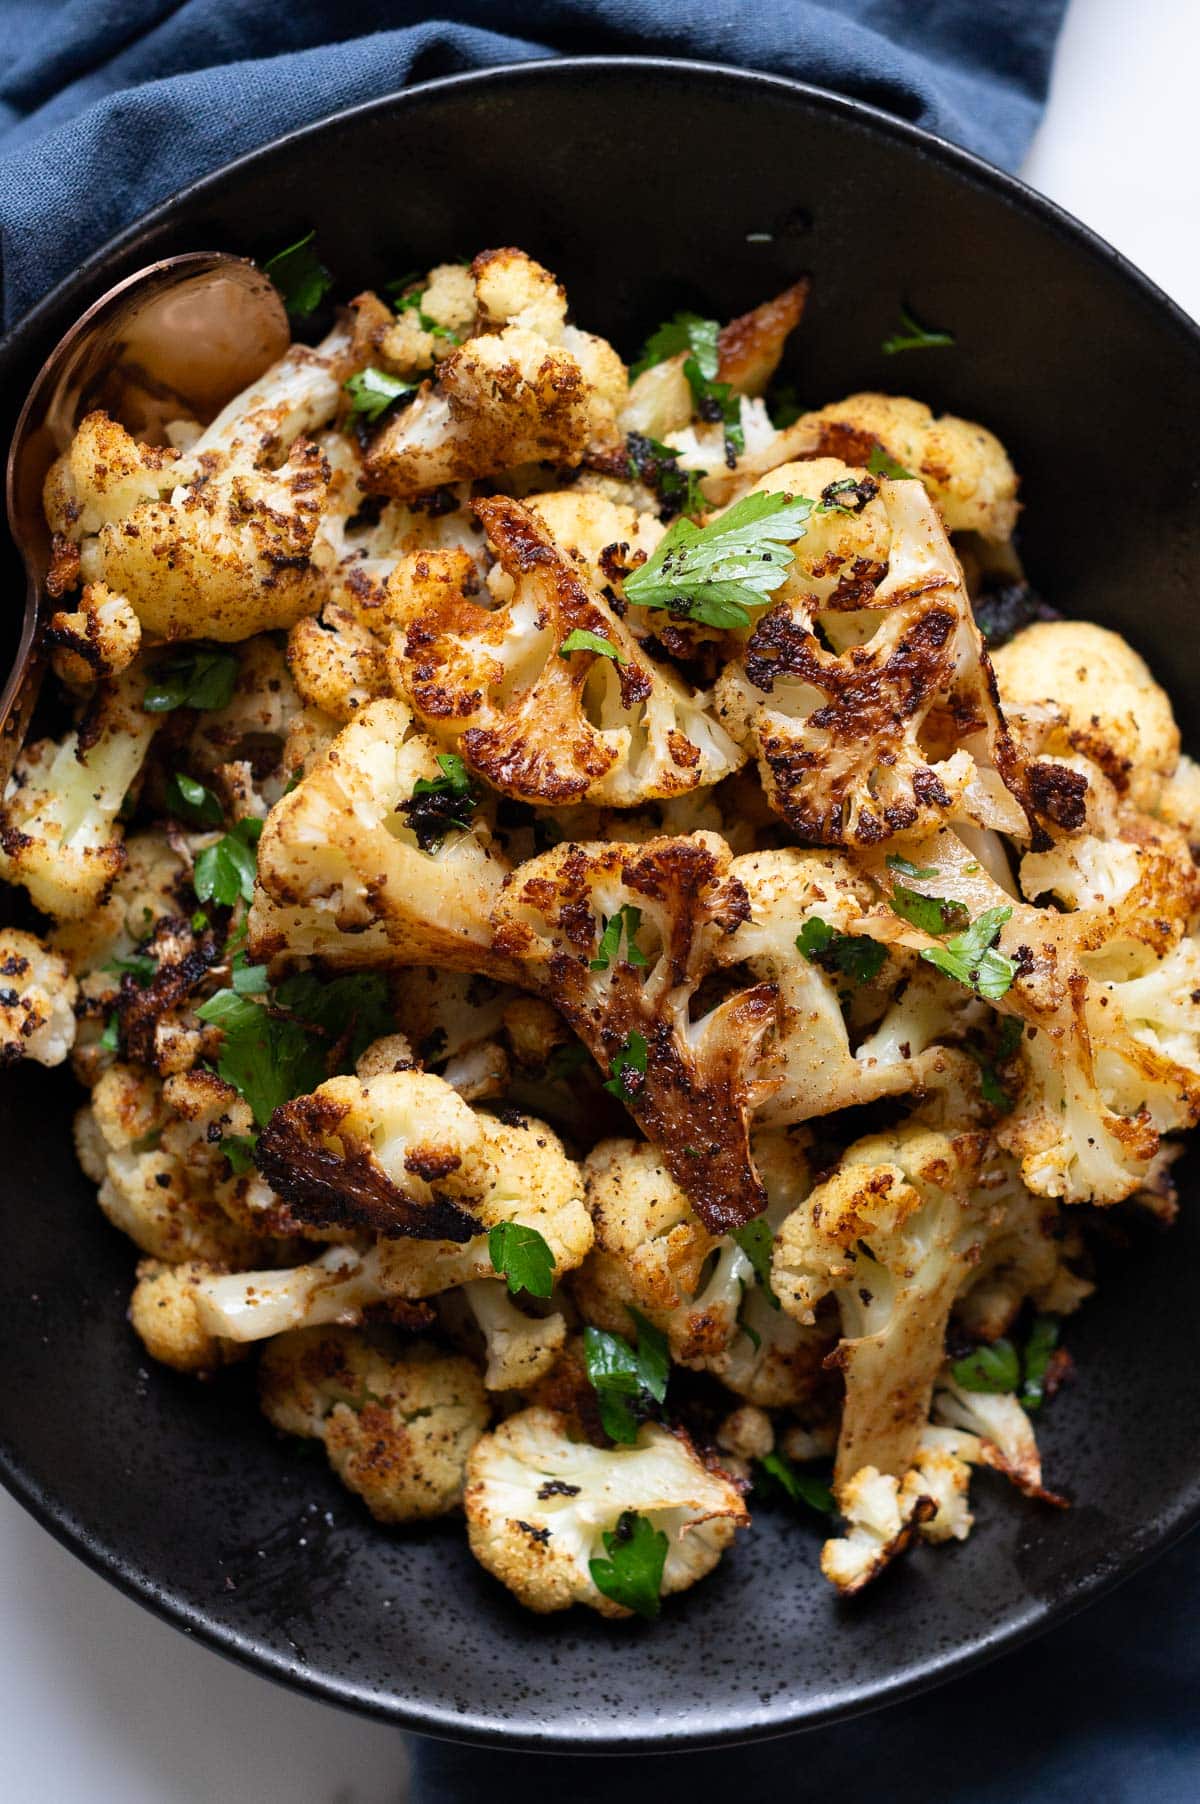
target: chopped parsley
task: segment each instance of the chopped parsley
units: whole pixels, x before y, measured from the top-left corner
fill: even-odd
[[[818,916],[811,916],[804,923],[796,940],[796,947],[808,961],[829,970],[835,970],[859,984],[874,982],[887,959],[887,947],[868,937],[840,933]]]
[[[113,1013],[109,1017],[98,1043],[101,1050],[108,1052],[117,1052],[119,1048],[119,1020],[117,1014]]]
[[[234,991],[244,995],[265,994],[269,987],[267,977],[268,968],[266,964],[248,965],[244,952],[239,952],[232,960],[231,983]]]
[[[630,368],[630,377],[635,378],[651,368],[684,351],[689,352],[697,361],[703,374],[715,378],[719,365],[719,323],[688,311],[682,311],[656,329],[646,341],[639,356]]]
[[[927,328],[917,321],[910,310],[902,306],[900,310],[898,328],[882,342],[881,349],[884,354],[892,355],[910,350],[953,346],[956,342],[954,334],[947,331]]]
[[[221,826],[224,816],[219,798],[203,784],[182,772],[174,772],[166,783],[165,802],[170,813],[182,821],[201,827]]]
[[[197,853],[193,873],[193,887],[199,902],[214,902],[220,906],[231,907],[240,899],[248,903],[253,899],[257,862],[257,846],[265,823],[255,818],[248,817],[236,823],[217,843]]]
[[[944,947],[922,949],[921,957],[948,976],[972,989],[985,1000],[996,1001],[1006,994],[1017,974],[1016,962],[995,950],[994,944],[1003,926],[1012,915],[1012,907],[1008,905],[987,910],[963,932],[950,939]]]
[[[630,1310],[639,1334],[636,1349],[625,1337],[590,1326],[584,1329],[583,1345],[585,1368],[596,1398],[602,1426],[609,1438],[621,1445],[635,1443],[641,1418],[652,1404],[664,1402],[670,1361],[665,1336],[636,1311]]]
[[[598,946],[596,957],[589,961],[589,968],[594,971],[608,970],[612,960],[618,956],[622,935],[625,939],[625,963],[633,967],[646,967],[649,961],[636,943],[636,936],[641,924],[641,909],[628,903],[606,920]]]
[[[680,469],[677,450],[646,435],[629,433],[626,440],[629,474],[653,490],[659,501],[661,518],[670,519],[679,514],[693,516],[706,512],[708,504],[699,486],[707,472]]]
[[[771,1264],[775,1235],[765,1215],[761,1214],[748,1222],[730,1231],[730,1236],[750,1262],[758,1282],[768,1300],[776,1310],[781,1307],[771,1285]]]
[[[314,231],[310,230],[305,236],[267,260],[262,267],[281,295],[288,313],[293,319],[304,319],[313,314],[333,284],[333,277],[317,256]]]
[[[985,1052],[967,1045],[965,1049],[979,1066],[981,1095],[986,1102],[1002,1113],[1011,1112],[1014,1100],[1001,1083],[996,1067],[1011,1058],[1021,1041],[1024,1029],[1021,1019],[1007,1015],[1002,1022],[994,1053],[991,1057]]]
[[[351,399],[351,413],[369,423],[374,423],[399,400],[414,393],[417,386],[374,366],[369,366],[349,377],[343,386]]]
[[[912,472],[894,459],[890,455],[882,446],[877,445],[872,448],[866,466],[870,474],[894,480],[920,480]]]
[[[493,1226],[488,1235],[488,1249],[493,1270],[506,1279],[508,1293],[515,1296],[523,1292],[535,1297],[544,1298],[551,1295],[556,1261],[550,1246],[539,1232],[516,1221],[510,1220]]]
[[[148,674],[142,704],[146,712],[165,713],[181,707],[209,710],[223,709],[231,701],[238,673],[238,656],[227,648],[191,647],[157,663]]]
[[[939,866],[918,866],[899,854],[889,854],[886,858],[887,867],[895,873],[913,880],[922,881],[933,879],[939,875]]]
[[[749,608],[761,605],[783,583],[794,557],[792,542],[803,535],[815,505],[811,499],[779,493],[756,492],[744,497],[704,528],[682,517],[674,522],[649,560],[624,579],[626,601],[649,608],[663,608],[721,630],[749,625]]]
[[[426,290],[414,288],[407,292],[401,293],[395,304],[395,312],[400,313],[414,310],[417,314],[417,322],[421,330],[436,338],[446,341],[453,345],[458,345],[461,341],[458,335],[448,328],[437,322],[424,312],[422,304]],[[389,292],[394,292],[394,285],[389,284]]]
[[[800,1471],[787,1456],[776,1450],[755,1461],[757,1479],[761,1488],[770,1496],[773,1490],[781,1491],[790,1501],[803,1504],[819,1514],[833,1516],[837,1514],[837,1507],[831,1489],[817,1477]]]
[[[888,901],[892,912],[921,931],[939,937],[970,926],[970,914],[960,901],[923,894],[897,882]]]
[[[791,384],[782,384],[772,390],[767,402],[769,415],[772,424],[777,431],[782,430],[796,422],[803,410],[795,386]]]
[[[119,976],[125,974],[131,975],[140,986],[145,987],[153,982],[158,972],[158,960],[148,953],[136,953],[127,958],[116,958],[106,963],[102,968],[105,973]]]
[[[254,1154],[257,1143],[258,1135],[226,1135],[221,1138],[220,1149],[227,1159],[234,1175],[240,1176],[254,1168]]]
[[[1002,1338],[992,1343],[979,1345],[968,1355],[952,1364],[951,1373],[956,1384],[962,1389],[973,1392],[1008,1393],[1016,1390],[1021,1378],[1020,1361],[1016,1350],[1009,1340]]]
[[[567,660],[574,652],[585,651],[592,652],[608,658],[619,664],[626,664],[628,660],[611,640],[587,629],[576,628],[569,633],[559,648],[558,655]]]
[[[265,1006],[232,988],[215,993],[196,1011],[201,1020],[220,1028],[223,1036],[217,1067],[220,1077],[232,1084],[249,1104],[257,1126],[264,1126],[276,1108],[294,1097],[309,1093],[336,1071],[351,1071],[364,1048],[394,1025],[385,979],[379,974],[357,974],[323,982],[311,972],[295,974],[270,993]]]
[[[455,753],[439,753],[437,759],[442,775],[436,779],[418,778],[414,784],[411,798],[399,806],[421,850],[435,853],[440,847],[447,831],[452,827],[464,832],[471,832],[471,817],[479,805],[468,770],[462,758]]]
[[[1061,1324],[1057,1316],[1040,1314],[1035,1317],[1024,1349],[1022,1385],[1019,1400],[1026,1411],[1033,1412],[1040,1408],[1046,1396],[1046,1377],[1052,1356],[1058,1344]]]
[[[645,1038],[634,1029],[628,1035],[623,1045],[610,1062],[610,1077],[602,1087],[619,1100],[625,1102],[633,1100],[642,1088],[647,1067],[648,1047]]]
[[[647,1620],[655,1619],[660,1612],[662,1578],[669,1545],[667,1534],[655,1528],[649,1518],[636,1512],[626,1511],[621,1514],[614,1530],[603,1532],[602,1541],[608,1557],[589,1560],[589,1570],[593,1581],[604,1596]]]

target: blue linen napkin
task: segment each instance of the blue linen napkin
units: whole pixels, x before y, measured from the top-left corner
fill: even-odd
[[[1037,122],[1065,0],[777,0],[770,6],[738,0],[474,0],[433,18],[417,0],[129,0],[0,0],[0,265],[6,326],[123,224],[199,175],[283,132],[415,81],[467,68],[550,55],[644,51],[730,62],[792,75],[870,101],[1011,167],[1018,160]]]
[[[1065,0],[778,0],[770,9],[728,0],[478,0],[433,19],[405,0],[230,0],[0,0],[0,32],[8,57],[0,78],[0,270],[6,324],[124,223],[196,176],[286,130],[419,79],[512,59],[639,50],[732,62],[796,76],[867,100],[1010,166],[1019,161],[1040,113]],[[1200,1537],[1191,1538],[1138,1580],[1039,1642],[955,1684],[863,1719],[784,1742],[660,1760],[507,1755],[414,1739],[411,1804],[439,1804],[486,1795],[501,1804],[538,1790],[583,1804],[620,1795],[627,1804],[646,1804],[693,1785],[783,1800],[886,1796],[891,1804],[1036,1804],[1087,1799],[1087,1804],[1193,1804],[1200,1795],[1200,1716],[1193,1704],[1200,1653],[1190,1600],[1200,1594]]]

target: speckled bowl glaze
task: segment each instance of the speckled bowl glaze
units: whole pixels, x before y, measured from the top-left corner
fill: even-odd
[[[953,1674],[1048,1626],[1162,1549],[1200,1515],[1200,1392],[1194,1380],[1198,1215],[1185,1208],[1178,1230],[1130,1256],[1069,1332],[1080,1376],[1048,1412],[1043,1431],[1049,1481],[1079,1499],[1067,1515],[1026,1503],[983,1474],[975,1483],[978,1526],[965,1546],[915,1552],[858,1601],[840,1603],[817,1574],[818,1533],[789,1515],[763,1514],[709,1581],[669,1605],[655,1627],[606,1624],[584,1611],[542,1620],[522,1614],[470,1558],[459,1523],[409,1535],[383,1533],[313,1456],[277,1441],[258,1415],[245,1371],[201,1387],[148,1364],[124,1317],[135,1255],[101,1217],[70,1150],[71,1082],[24,1067],[3,1079],[0,1132],[10,1152],[0,1298],[5,1370],[0,1392],[0,1470],[13,1493],[86,1562],[186,1631],[281,1681],[428,1733],[564,1750],[665,1749],[779,1733],[866,1709]],[[897,388],[991,425],[1024,477],[1023,550],[1033,579],[1058,607],[1119,627],[1150,657],[1188,724],[1200,699],[1194,620],[1200,456],[1200,333],[1114,252],[1012,179],[884,114],[785,81],[703,66],[635,59],[532,64],[432,83],[326,120],[219,171],[152,212],[54,291],[0,348],[0,388],[9,425],[38,361],[72,318],[116,277],[161,254],[212,247],[265,255],[313,225],[342,293],[486,244],[520,243],[561,275],[581,319],[627,348],[674,306],[737,313],[809,270],[816,283],[788,374],[813,403],[862,387]],[[957,348],[893,361],[879,354],[902,300],[957,334]],[[8,594],[20,595],[11,547]]]

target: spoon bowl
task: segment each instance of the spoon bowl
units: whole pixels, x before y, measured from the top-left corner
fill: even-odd
[[[101,407],[143,442],[162,444],[169,421],[185,417],[207,423],[226,403],[258,377],[287,350],[290,335],[285,307],[269,277],[252,261],[220,253],[189,253],[166,258],[140,269],[103,293],[62,336],[36,377],[17,422],[7,462],[6,496],[9,526],[26,571],[25,613],[15,661],[0,699],[0,792],[7,782],[22,745],[39,688],[43,660],[38,644],[52,543],[41,502],[45,477],[88,411]]]

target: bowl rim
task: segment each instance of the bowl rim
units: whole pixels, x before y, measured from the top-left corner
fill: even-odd
[[[285,1657],[173,1595],[86,1525],[24,1471],[16,1449],[0,1442],[0,1484],[63,1547],[136,1603],[197,1641],[267,1679],[320,1701],[438,1739],[514,1750],[605,1755],[678,1752],[776,1738],[825,1727],[880,1709],[969,1673],[1058,1626],[1156,1560],[1200,1524],[1200,1472],[1193,1501],[1150,1540],[1076,1579],[1069,1596],[1017,1606],[1007,1624],[949,1654],[936,1652],[891,1681],[860,1683],[837,1701],[804,1710],[788,1697],[758,1720],[659,1734],[580,1736],[568,1726],[512,1730],[482,1708],[465,1715],[451,1708],[372,1693],[354,1683],[290,1665]],[[789,77],[702,59],[630,54],[531,58],[436,77],[336,110],[228,160],[164,197],[90,252],[77,269],[60,279],[0,339],[0,364],[25,352],[61,308],[73,298],[79,311],[88,288],[132,247],[149,230],[163,223],[183,204],[256,163],[350,121],[455,91],[549,82],[586,71],[600,77],[627,71],[674,81],[714,80],[741,88],[749,100],[762,91],[780,92],[820,114],[863,126],[875,136],[900,142],[1041,223],[1114,272],[1177,333],[1192,355],[1200,359],[1200,324],[1106,239],[1028,184],[957,144],[867,102]]]

